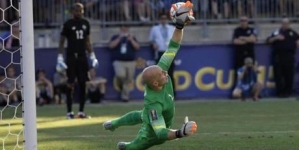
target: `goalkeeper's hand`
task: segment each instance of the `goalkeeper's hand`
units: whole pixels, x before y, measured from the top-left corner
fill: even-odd
[[[65,64],[64,59],[62,54],[58,54],[57,61],[56,69],[58,72],[65,71],[63,70],[67,69],[67,65]]]
[[[189,121],[187,115],[185,118],[185,122],[182,127],[181,129],[176,131],[176,137],[179,138],[185,137],[193,134],[197,131],[197,126],[196,122],[192,121]]]
[[[94,68],[97,68],[98,66],[98,60],[97,60],[94,52],[93,51],[90,55],[90,59],[92,63],[92,67]]]
[[[176,28],[181,29],[183,29],[185,25],[189,23],[194,20],[196,19],[194,17],[190,15],[190,11],[191,11],[193,7],[193,3],[192,3],[188,0],[187,0],[185,4],[185,5],[182,6],[176,10],[175,18],[176,20]]]

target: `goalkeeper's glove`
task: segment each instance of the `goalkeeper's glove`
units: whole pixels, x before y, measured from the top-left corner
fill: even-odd
[[[176,24],[175,24],[177,29],[183,29],[185,25],[189,23],[194,20],[196,19],[194,17],[190,15],[190,11],[192,10],[193,6],[193,4],[188,0],[187,1],[184,6],[182,6],[177,9],[175,14]]]
[[[94,52],[93,51],[90,55],[90,59],[92,63],[92,67],[94,68],[97,68],[98,66],[98,60],[97,60]]]
[[[185,122],[182,127],[181,129],[176,131],[176,137],[179,138],[180,138],[194,134],[197,130],[197,126],[196,122],[192,121],[189,121],[187,115],[185,118]]]
[[[67,67],[67,66],[64,62],[63,54],[58,54],[57,62],[56,69],[59,73],[60,72],[68,68]]]

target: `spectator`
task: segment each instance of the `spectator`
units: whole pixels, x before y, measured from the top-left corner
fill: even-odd
[[[50,18],[54,18],[53,17],[54,12],[51,13],[50,10],[53,9],[53,1],[43,0],[34,0],[33,3],[33,8],[34,16],[33,14],[34,22],[36,23],[43,24],[47,26],[51,23]]]
[[[135,59],[136,51],[139,50],[139,44],[134,36],[129,32],[129,28],[126,26],[121,26],[120,31],[121,32],[113,36],[109,44],[109,47],[112,51],[112,56],[114,61],[113,64],[114,69],[116,76],[116,78],[120,86],[121,92],[121,97],[122,101],[127,102],[129,101],[130,97],[130,91],[131,91],[134,79],[136,63],[136,57]]]
[[[99,7],[100,17],[103,21],[105,18],[105,21],[118,21],[123,20],[123,17],[125,17],[125,20],[128,21],[132,20],[131,13],[133,8],[131,8],[132,4],[132,0],[102,0],[98,2],[100,3]]]
[[[140,21],[141,21],[145,22],[150,21],[151,11],[150,5],[150,1],[148,0],[134,0],[135,4],[136,11],[139,17]]]
[[[8,100],[7,94],[7,90],[4,85],[5,84],[0,83],[0,106],[6,106],[7,104],[7,98]]]
[[[37,101],[39,105],[48,104],[50,104],[53,98],[53,86],[50,80],[46,78],[46,75],[44,70],[42,69],[38,69],[36,75],[37,73],[36,90]]]
[[[83,8],[87,11],[85,13],[86,17],[94,19],[98,19],[99,16],[97,16],[98,14],[98,12],[96,12],[100,10],[97,10],[99,5],[101,5],[99,0],[81,0],[81,1],[85,7]]]
[[[64,103],[64,102],[66,99],[67,80],[67,77],[65,69],[64,71],[58,71],[54,74],[54,78],[53,82],[54,86],[54,96],[55,102],[56,104],[60,104]]]
[[[283,18],[281,28],[273,32],[267,40],[267,43],[271,44],[273,51],[273,58],[274,74],[276,85],[277,95],[280,97],[288,97],[290,96],[292,92],[295,67],[295,58],[296,50],[299,44],[299,36],[297,32],[293,30],[290,26],[290,22],[288,18]]]
[[[169,11],[169,9],[171,6],[171,4],[167,5],[165,5],[169,3],[169,1],[167,2],[166,0],[162,1],[164,0],[152,0],[150,1],[151,9],[151,13],[152,11],[151,16],[153,21],[154,20],[158,17],[159,17],[159,14],[163,13],[161,12]]]
[[[2,83],[5,88],[5,89],[9,95],[9,104],[13,105],[18,104],[21,100],[21,93],[19,92],[21,89],[21,78],[16,76],[15,73],[15,69],[13,65],[11,65],[6,69],[7,77]]]
[[[4,84],[1,82],[5,80],[5,74],[1,73],[0,73],[0,106],[4,106],[7,105],[7,98],[8,98],[6,94],[7,94],[7,91]]]
[[[241,16],[246,14],[247,15],[251,18],[254,17],[254,0],[237,0],[237,3],[238,15]]]
[[[1,84],[3,80],[4,82],[5,78],[5,74],[4,73],[0,73],[0,82]]]
[[[11,31],[11,35],[9,36],[8,37],[4,42],[5,46],[5,49],[18,49],[20,45],[19,34],[20,34],[19,29],[19,22],[14,22],[12,25]]]
[[[130,11],[131,7],[130,9],[131,5],[130,1],[131,2],[132,1],[127,0],[123,0],[123,2],[121,6],[121,10],[123,11],[126,21],[130,21],[131,20]]]
[[[262,89],[262,85],[261,83],[257,81],[257,75],[259,72],[256,66],[253,65],[253,59],[249,57],[246,57],[244,61],[244,66],[238,69],[238,81],[235,88],[233,92],[233,98],[242,98],[243,101],[248,96],[252,96],[254,101],[258,100],[260,92]]]
[[[298,13],[298,4],[299,4],[298,0],[279,0],[279,4],[280,12],[282,15],[282,16],[286,17],[287,16],[298,17],[299,13],[298,15],[299,11]]]
[[[18,1],[10,0],[1,0],[0,5],[0,7],[2,10],[1,12],[4,12],[3,10],[5,10],[5,12],[3,15],[4,18],[6,22],[8,22],[10,24],[14,22],[14,21],[19,19],[19,10],[18,12],[19,7],[19,3]],[[1,15],[0,19],[2,17]]]
[[[243,66],[244,59],[247,57],[249,57],[253,59],[255,61],[254,45],[257,40],[257,37],[256,30],[248,25],[248,18],[245,16],[244,16],[240,18],[240,26],[235,29],[233,33],[233,43],[235,51],[235,64],[234,62],[235,67],[234,67],[236,71],[239,67]]]
[[[166,51],[174,30],[174,26],[168,24],[168,19],[166,14],[161,14],[160,17],[160,23],[157,25],[152,27],[149,35],[149,39],[152,43],[152,47],[153,49],[154,50],[156,63],[158,63],[158,62],[165,51]],[[174,88],[175,90],[174,81],[173,75],[174,73],[174,63],[172,63],[168,71],[168,74],[172,80]]]
[[[106,79],[101,77],[97,77],[96,70],[93,68],[92,67],[89,71],[89,78],[90,80],[86,82],[86,84],[87,96],[91,103],[101,103],[102,100],[105,94],[106,90],[106,85],[105,85],[107,81]]]
[[[212,0],[211,4],[212,8],[212,11],[214,18],[218,19],[217,18],[226,18],[225,19],[229,18],[229,0]],[[223,17],[222,16],[220,12],[219,14],[219,11],[222,12],[223,9],[223,11],[224,15],[223,16]],[[222,9],[220,8],[224,8]]]
[[[209,0],[196,0],[198,1],[198,5],[195,5],[194,3],[195,13],[194,11],[195,15],[194,13],[195,18],[199,18],[198,19],[202,18],[206,18],[207,12],[208,14],[209,4]],[[197,6],[199,10],[198,9],[198,13],[196,13],[196,8]],[[198,14],[200,16],[195,16]]]

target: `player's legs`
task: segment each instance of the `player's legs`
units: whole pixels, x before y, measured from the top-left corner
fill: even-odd
[[[120,142],[117,144],[117,148],[120,150],[144,150],[154,146],[157,145],[163,144],[166,141],[151,141],[144,139],[135,139],[134,141],[130,142]]]
[[[110,130],[112,131],[121,126],[127,126],[134,125],[142,123],[141,114],[143,112],[139,111],[132,111],[128,113],[119,118],[108,121],[103,124],[104,129],[106,130]]]
[[[114,61],[113,64],[115,74],[119,87],[121,91],[121,99],[124,101],[128,101],[128,96],[127,98],[125,93],[124,95],[124,88],[123,86],[125,82],[126,78],[126,69],[123,62],[121,61]]]
[[[262,83],[258,82],[254,84],[252,88],[253,100],[258,100],[259,98],[260,93],[263,87]]]
[[[86,118],[84,111],[85,104],[86,98],[86,81],[88,81],[88,62],[86,57],[84,56],[80,56],[82,57],[78,57],[77,61],[76,74],[78,79],[79,89],[79,108],[78,117],[82,118]]]
[[[284,95],[283,90],[285,88],[283,76],[283,66],[281,61],[275,60],[274,63],[273,68],[274,66],[274,71],[275,85],[277,93],[277,96],[280,97]]]
[[[68,80],[67,82],[66,97],[67,113],[67,117],[68,119],[72,119],[74,116],[72,110],[73,93],[74,91],[75,74],[75,66],[76,66],[75,62],[75,58],[73,57],[67,57],[66,60],[66,64],[68,67],[66,71]]]
[[[124,97],[128,99],[130,98],[130,93],[132,89],[134,81],[135,72],[136,68],[136,62],[134,61],[130,62],[126,62],[125,65],[127,69],[126,71],[127,71],[126,75],[126,79],[123,85],[123,90],[122,97]]]
[[[148,130],[144,130],[144,128],[142,128],[139,132],[136,138],[131,142],[119,142],[117,145],[118,149],[121,150],[144,150],[156,145],[162,144],[166,141],[158,140],[155,136],[151,136],[148,132]]]
[[[295,66],[295,62],[293,57],[291,58],[289,58],[289,60],[285,62],[283,66],[284,66],[283,69],[283,73],[285,84],[284,92],[285,96],[286,97],[287,97],[291,96],[293,88],[294,79],[294,75],[295,69],[294,71]]]

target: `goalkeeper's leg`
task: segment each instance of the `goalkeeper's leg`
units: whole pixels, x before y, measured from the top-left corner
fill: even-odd
[[[127,126],[134,125],[142,123],[141,115],[141,111],[132,111],[128,113],[119,118],[108,121],[106,121],[103,125],[104,129],[106,130],[110,130],[112,131],[121,126]]]
[[[76,72],[77,77],[79,86],[80,97],[79,102],[79,111],[77,117],[80,118],[90,118],[84,112],[85,103],[86,95],[86,81],[88,81],[89,80],[88,75],[88,62],[86,57],[78,57]]]
[[[131,142],[120,142],[117,144],[117,148],[120,150],[144,150],[156,145],[162,144],[166,141],[156,140],[158,139],[154,136],[147,137],[149,136],[146,131],[143,131],[142,128],[139,132],[137,137]]]
[[[68,67],[66,71],[68,80],[67,83],[66,96],[67,114],[67,118],[69,119],[73,119],[74,117],[74,115],[72,111],[72,103],[73,99],[74,85],[76,76],[75,75],[75,59],[71,57],[67,57],[66,62],[66,64]]]

